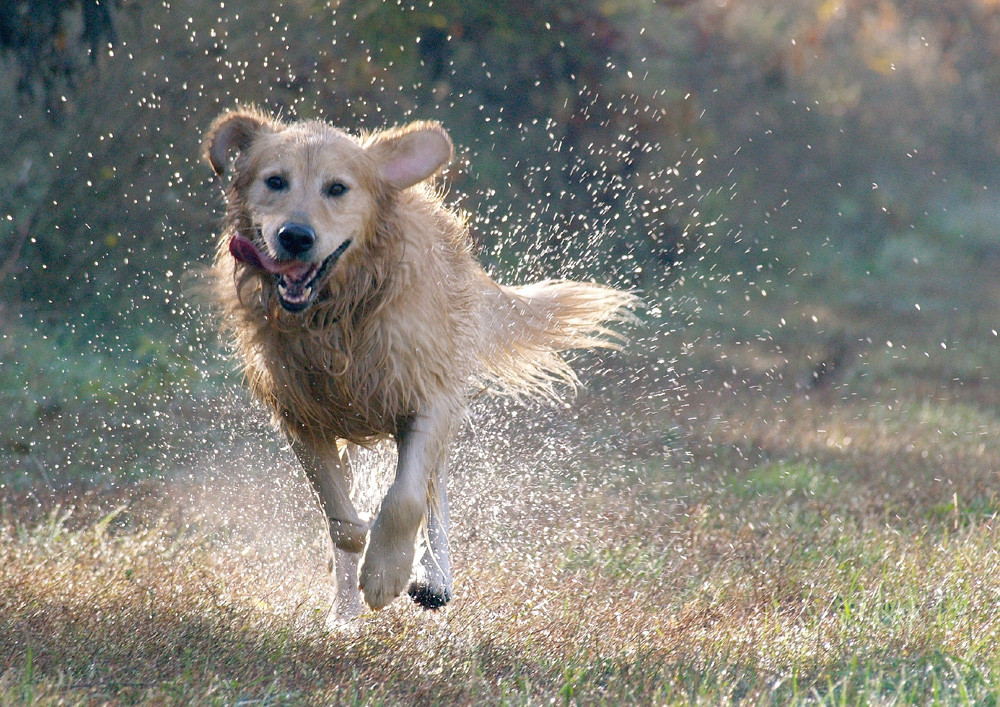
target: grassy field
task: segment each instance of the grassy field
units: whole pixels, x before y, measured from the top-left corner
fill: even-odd
[[[456,598],[446,610],[429,614],[402,600],[343,629],[327,630],[328,593],[321,519],[288,452],[261,442],[232,455],[228,468],[101,492],[83,490],[72,496],[11,493],[0,508],[0,704],[133,703],[193,704],[640,703],[992,704],[1000,701],[1000,528],[996,491],[1000,457],[1000,393],[988,375],[999,367],[988,272],[959,280],[987,294],[960,310],[906,312],[859,305],[822,306],[790,288],[765,294],[745,283],[730,289],[740,297],[677,288],[679,306],[698,300],[693,325],[655,339],[652,357],[623,357],[632,372],[626,383],[609,373],[566,410],[531,409],[514,414],[510,405],[483,403],[459,450],[454,486]],[[672,373],[656,356],[664,350],[675,356]]]

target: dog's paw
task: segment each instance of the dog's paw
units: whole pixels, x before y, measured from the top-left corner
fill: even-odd
[[[368,535],[369,527],[368,523],[359,524],[343,520],[329,520],[331,538],[335,546],[348,552],[361,553],[364,549],[366,540]]]
[[[445,606],[451,600],[451,592],[448,587],[442,586],[435,586],[421,581],[417,581],[410,584],[408,590],[408,594],[415,603],[425,609],[430,610],[436,610]]]
[[[360,587],[367,605],[373,609],[378,610],[386,606],[399,596],[407,585],[411,574],[412,552],[408,564],[405,558],[399,558],[395,561],[384,562],[371,558],[367,558],[362,566],[360,574]]]
[[[359,573],[359,584],[368,606],[375,610],[383,608],[401,594],[410,580],[415,552],[412,541],[408,543],[397,543],[395,547],[386,548],[384,543],[377,543],[373,537],[374,542],[370,543]]]
[[[365,612],[366,608],[364,603],[360,598],[360,593],[357,593],[357,598],[346,602],[339,600],[335,602],[327,618],[326,622],[327,628],[338,628],[352,623]]]
[[[341,616],[331,611],[326,620],[324,626],[329,633],[345,637],[357,638],[360,634],[365,621],[359,620],[360,614],[352,616]]]
[[[449,602],[452,596],[452,583],[447,555],[439,552],[439,557],[435,557],[429,549],[425,549],[423,556],[414,571],[414,576],[408,588],[408,594],[415,603],[425,609],[435,610],[443,607]]]

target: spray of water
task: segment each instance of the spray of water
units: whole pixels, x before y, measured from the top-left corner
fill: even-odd
[[[489,90],[516,90],[524,79],[515,65],[495,66],[456,58],[432,78],[388,70],[427,48],[426,38],[396,50],[373,45],[372,24],[353,15],[350,5],[312,16],[296,6],[273,12],[267,3],[220,3],[211,10],[176,2],[121,16],[121,41],[103,62],[100,86],[128,85],[128,102],[119,115],[105,115],[98,135],[82,124],[79,145],[64,148],[51,178],[52,192],[72,183],[79,171],[97,172],[96,186],[127,209],[125,225],[115,212],[90,216],[83,228],[83,257],[68,263],[62,294],[79,315],[62,324],[66,339],[55,371],[32,368],[33,353],[47,343],[6,341],[23,371],[37,380],[53,374],[52,384],[22,417],[37,420],[19,434],[27,445],[4,484],[43,498],[72,496],[81,486],[113,487],[153,478],[184,525],[208,538],[219,557],[239,558],[273,605],[309,595],[328,602],[327,547],[321,518],[295,458],[246,396],[217,335],[212,313],[199,299],[197,279],[210,254],[220,207],[218,186],[198,159],[198,136],[218,110],[241,101],[362,131],[425,116],[446,122],[462,152],[448,175],[449,201],[468,212],[483,262],[498,281],[517,284],[547,277],[593,278],[638,292],[646,304],[623,352],[572,354],[585,388],[560,406],[484,396],[475,400],[451,461],[457,572],[492,547],[518,553],[528,567],[597,542],[625,542],[601,523],[602,498],[624,499],[622,509],[647,519],[679,508],[643,506],[643,498],[690,495],[676,485],[691,464],[676,423],[697,364],[681,368],[678,342],[703,308],[696,286],[671,294],[687,276],[718,292],[728,285],[721,274],[698,270],[722,244],[741,240],[740,228],[728,223],[724,207],[737,185],[707,188],[697,122],[682,116],[698,109],[690,96],[672,95],[668,65],[647,66],[644,56],[619,56],[587,69],[613,77],[612,89],[597,89],[567,64],[559,90],[565,93],[561,116],[546,116],[544,108],[512,113]],[[393,450],[387,445],[358,455],[355,491],[360,509],[373,514],[393,468]],[[318,22],[330,39],[302,47],[290,39]],[[665,17],[648,11],[616,19],[636,31]],[[73,210],[92,196],[67,190],[53,199],[55,207]],[[59,404],[58,397],[98,398],[99,406]],[[117,316],[90,317],[87,304],[96,300]],[[135,165],[121,164],[121,153],[134,155]],[[95,110],[80,98],[80,112]]]
[[[682,563],[683,539],[671,536],[677,516],[699,514],[728,473],[766,460],[767,409],[759,410],[762,428],[732,429],[723,416],[746,403],[734,390],[769,390],[779,403],[820,395],[848,358],[860,377],[901,349],[861,333],[828,305],[798,300],[811,281],[857,283],[838,269],[842,246],[810,239],[803,255],[793,241],[805,228],[788,187],[759,172],[769,153],[798,145],[793,162],[813,148],[795,136],[837,108],[794,98],[782,105],[781,120],[754,113],[749,97],[730,137],[713,135],[713,118],[726,106],[707,84],[709,56],[696,67],[672,58],[672,42],[692,42],[714,16],[709,8],[683,15],[640,3],[582,29],[585,57],[566,47],[555,16],[540,40],[552,44],[549,65],[523,67],[515,32],[505,33],[511,51],[475,61],[473,44],[439,23],[432,5],[380,12],[370,3],[341,3],[337,11],[302,3],[173,1],[141,8],[126,3],[120,15],[120,41],[101,64],[93,95],[67,97],[69,133],[45,127],[48,145],[23,141],[22,163],[36,192],[6,222],[78,244],[50,263],[36,242],[25,243],[26,268],[0,269],[36,306],[19,314],[0,310],[13,325],[0,336],[5,392],[28,380],[29,396],[4,393],[15,429],[0,432],[9,472],[0,482],[5,492],[67,498],[83,487],[109,488],[152,479],[172,501],[169,512],[209,539],[216,557],[239,558],[272,604],[329,601],[323,522],[292,454],[245,394],[192,280],[208,261],[219,217],[220,190],[198,158],[200,134],[219,109],[248,102],[291,116],[327,119],[348,129],[369,130],[415,118],[441,119],[461,150],[446,179],[450,203],[468,212],[482,261],[497,280],[516,284],[550,276],[594,279],[637,291],[646,305],[624,351],[572,354],[585,388],[560,406],[485,396],[475,399],[451,463],[457,574],[501,550],[542,574],[553,557],[564,563],[637,540],[629,535],[640,523],[652,556]],[[360,453],[355,491],[362,509],[373,512],[393,466],[393,450],[388,445]],[[843,203],[836,224],[849,229],[856,201],[841,181],[802,169],[802,184],[834,191]],[[874,261],[886,271],[920,266],[910,244],[897,242]],[[543,79],[554,87],[545,106],[501,100]],[[938,305],[915,289],[906,291],[906,317]],[[871,204],[889,211],[894,185],[873,180]],[[24,109],[6,120],[22,138],[41,117]],[[421,33],[380,42],[391,19]],[[938,349],[918,343],[928,361],[954,345],[955,335],[944,333]],[[96,199],[108,204],[77,220],[75,212]],[[622,33],[639,38],[627,51],[613,40]],[[803,330],[815,335],[812,349],[798,346]],[[848,291],[865,312],[867,290]],[[39,282],[41,267],[65,273]]]

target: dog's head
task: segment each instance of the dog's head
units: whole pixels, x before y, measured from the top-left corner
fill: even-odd
[[[313,302],[329,275],[373,234],[381,203],[395,191],[406,189],[430,177],[452,158],[452,144],[446,132],[438,123],[422,122],[379,133],[363,141],[322,122],[282,123],[258,111],[240,109],[221,114],[213,123],[204,140],[204,157],[218,175],[224,172],[233,153],[233,177],[229,193],[231,212],[235,212],[236,227],[228,246],[234,258],[272,277],[281,306],[292,313],[304,310]]]

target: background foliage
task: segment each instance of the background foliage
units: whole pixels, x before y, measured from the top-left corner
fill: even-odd
[[[709,327],[734,328],[670,289],[699,278],[707,289],[785,292],[790,299],[830,294],[864,312],[886,309],[912,314],[913,306],[980,311],[990,292],[971,287],[967,268],[997,261],[995,180],[1000,118],[990,106],[1000,87],[1000,7],[989,0],[804,0],[511,2],[245,2],[100,3],[100,22],[86,16],[89,3],[7,3],[0,19],[0,196],[0,344],[8,421],[0,447],[15,469],[36,478],[38,466],[72,465],[48,440],[77,437],[81,449],[147,446],[144,440],[174,435],[157,420],[164,404],[144,394],[152,385],[164,399],[180,401],[224,373],[189,274],[206,261],[218,221],[219,189],[198,157],[201,133],[219,109],[251,102],[287,116],[319,117],[367,131],[418,117],[445,122],[461,152],[447,178],[452,200],[475,215],[473,233],[487,267],[510,281],[557,274],[597,278],[646,292],[655,329],[667,330],[696,318]],[[83,474],[116,476],[143,466],[131,451],[121,461],[85,463]],[[24,49],[33,42],[45,48],[42,61]],[[78,421],[99,418],[102,433]]]
[[[396,1],[11,0],[0,9],[0,703],[503,703],[996,704],[1000,701],[1000,563],[996,482],[1000,461],[1000,256],[998,199],[1000,4],[995,0],[626,0]],[[201,132],[221,109],[250,101],[287,117],[319,117],[367,131],[415,118],[443,120],[460,151],[446,178],[450,201],[470,212],[481,259],[503,281],[569,274],[636,288],[648,304],[625,352],[575,356],[587,387],[565,408],[477,398],[457,446],[451,480],[457,599],[431,617],[404,600],[343,630],[330,631],[326,528],[297,463],[242,392],[196,291],[219,221],[220,189],[198,157]],[[390,467],[376,451],[361,466],[377,473]]]

